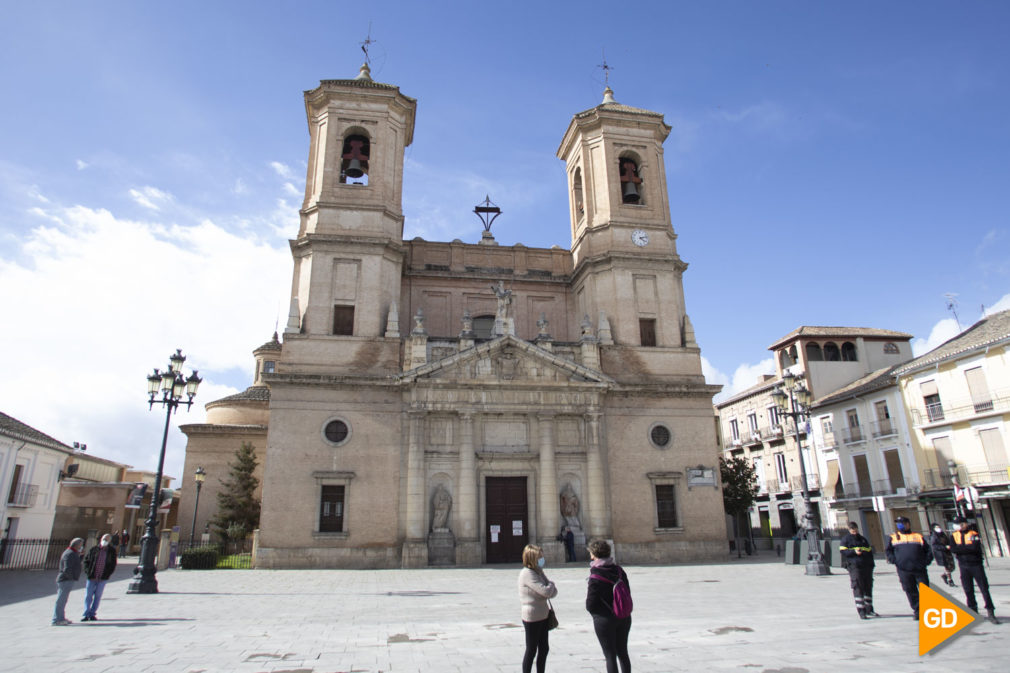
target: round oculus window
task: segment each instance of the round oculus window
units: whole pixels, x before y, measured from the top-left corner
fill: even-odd
[[[670,430],[667,426],[660,424],[655,424],[650,431],[650,438],[653,444],[659,448],[664,448],[668,447],[672,439],[672,435]]]
[[[326,425],[324,429],[324,435],[327,440],[334,444],[341,444],[346,440],[349,434],[349,428],[346,422],[339,420],[331,420]]]

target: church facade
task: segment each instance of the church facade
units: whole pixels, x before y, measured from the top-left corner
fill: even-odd
[[[255,552],[257,568],[474,566],[486,563],[517,563],[525,543],[539,543],[552,564],[565,560],[559,531],[570,526],[581,558],[585,541],[596,536],[611,539],[620,562],[669,562],[715,558],[727,553],[712,399],[718,387],[705,385],[698,346],[685,307],[681,276],[688,266],[677,255],[666,184],[662,144],[670,131],[661,114],[617,103],[609,87],[601,104],[573,116],[556,153],[567,167],[571,249],[497,245],[488,226],[480,242],[404,240],[401,200],[404,152],[413,139],[416,102],[393,86],[372,81],[366,64],[356,79],[326,80],[304,94],[310,139],[307,181],[299,231],[290,245],[294,261],[290,312],[283,335],[256,350],[257,377],[249,391],[209,404],[207,423],[187,425],[186,474],[205,462],[222,466],[242,441],[253,441],[261,461],[262,511]]]

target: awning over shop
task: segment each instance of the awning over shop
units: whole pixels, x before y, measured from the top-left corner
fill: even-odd
[[[826,462],[827,470],[827,476],[823,490],[823,493],[826,499],[833,500],[836,496],[836,492],[839,482],[840,476],[838,460],[829,460]]]

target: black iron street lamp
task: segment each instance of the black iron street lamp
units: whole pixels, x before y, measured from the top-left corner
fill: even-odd
[[[201,380],[195,369],[187,379],[182,372],[182,366],[186,359],[181,352],[180,348],[170,358],[169,369],[162,371],[155,369],[148,379],[149,410],[156,403],[163,405],[166,409],[166,418],[157,472],[144,535],[142,537],[139,563],[134,572],[134,578],[129,585],[127,593],[158,593],[155,558],[158,546],[157,524],[158,520],[157,512],[160,504],[164,462],[171,415],[181,405],[185,405],[188,410],[191,406]]]
[[[808,407],[811,397],[810,392],[803,381],[787,370],[783,375],[782,381],[772,394],[781,415],[792,417],[802,479],[802,492],[805,508],[802,524],[808,544],[808,554],[805,574],[818,576],[831,574],[830,570],[825,562],[820,546],[819,531],[816,525],[809,490],[806,465],[802,447],[800,443],[799,419],[809,417]]]
[[[206,478],[206,472],[201,466],[196,469],[194,477],[196,488],[196,495],[191,532],[190,543],[192,545],[195,538],[195,528],[199,503],[200,492],[202,485]]]

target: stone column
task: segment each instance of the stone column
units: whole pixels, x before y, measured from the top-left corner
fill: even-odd
[[[406,519],[406,538],[403,549],[402,558],[403,567],[422,567],[427,565],[427,547],[424,541],[425,535],[424,525],[426,510],[426,503],[424,477],[424,452],[422,439],[424,412],[419,410],[410,410],[408,414],[408,441],[406,499],[405,515]]]
[[[540,515],[540,524],[539,537],[541,541],[549,541],[554,540],[560,529],[559,524],[559,497],[557,485],[557,474],[555,460],[554,431],[554,414],[542,414],[538,415],[539,427],[539,498],[538,511]]]
[[[586,413],[587,445],[588,508],[588,533],[590,537],[609,537],[609,518],[606,503],[605,477],[600,444],[600,421],[601,413],[594,408]]]
[[[477,537],[478,526],[477,519],[476,466],[474,440],[473,436],[474,428],[474,421],[472,412],[463,412],[459,414],[461,430],[458,485],[458,497],[457,520],[460,528],[459,534],[462,539],[473,539]]]

